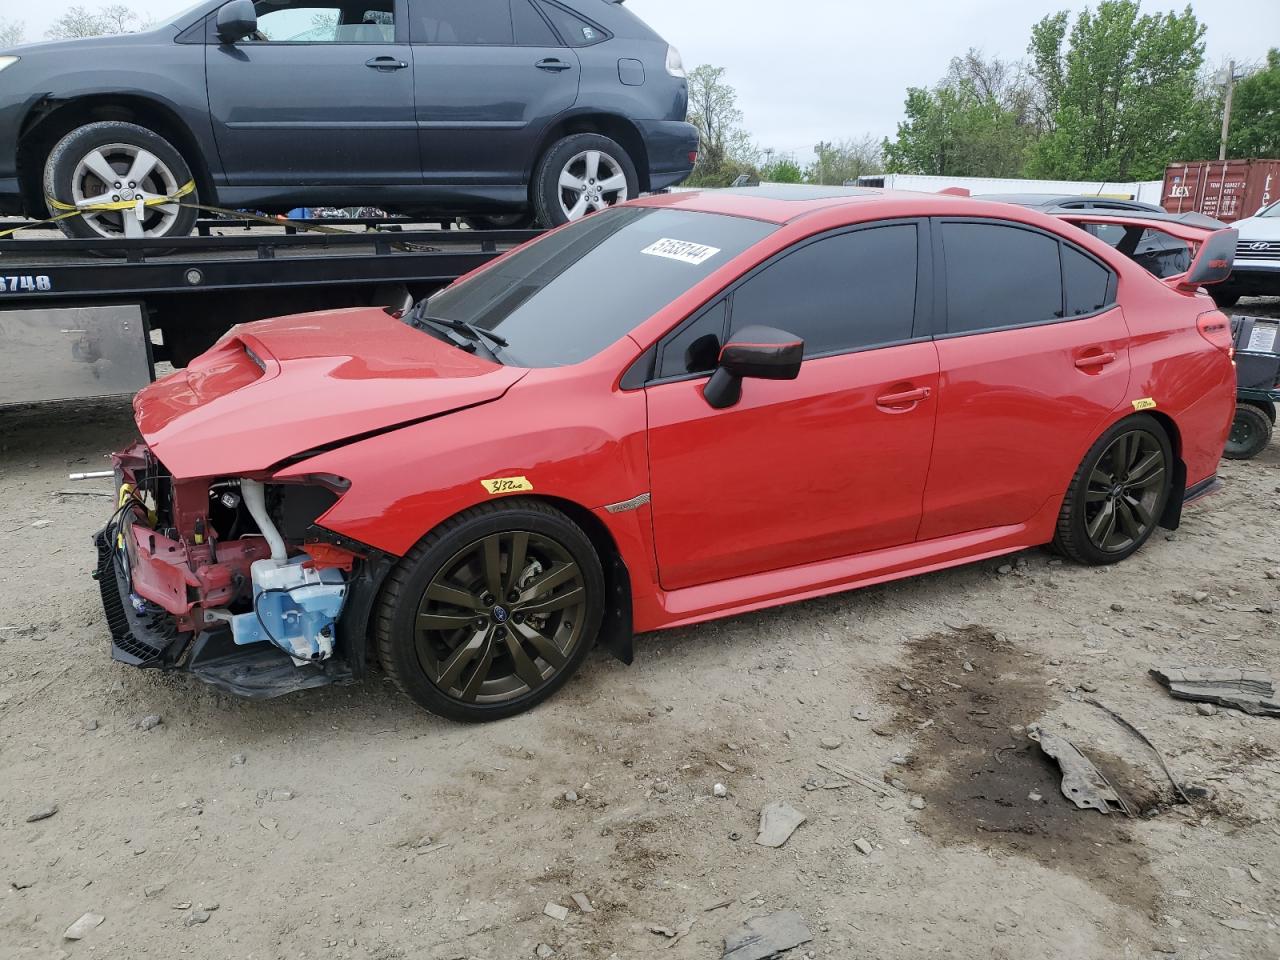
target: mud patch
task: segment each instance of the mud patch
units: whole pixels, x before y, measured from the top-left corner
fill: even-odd
[[[1040,721],[1055,703],[1037,662],[1003,637],[979,626],[912,640],[907,671],[887,677],[896,707],[895,725],[916,740],[901,777],[929,798],[930,815],[919,819],[918,830],[946,845],[982,845],[985,849],[1033,860],[1051,869],[1074,874],[1115,901],[1149,915],[1156,903],[1157,888],[1146,854],[1135,841],[1126,818],[1078,809],[1061,794],[1059,769],[1027,736],[1027,727]],[[1136,811],[1146,809],[1157,800],[1147,774],[1084,743],[1077,744]]]

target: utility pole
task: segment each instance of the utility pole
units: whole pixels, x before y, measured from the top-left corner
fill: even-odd
[[[1225,97],[1220,146],[1219,160],[1226,160],[1233,98],[1235,75],[1235,62],[1231,60],[1225,72],[1225,82],[1221,85],[1225,86]]]

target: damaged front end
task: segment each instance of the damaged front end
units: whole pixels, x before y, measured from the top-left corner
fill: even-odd
[[[176,480],[141,441],[113,457],[119,498],[117,510],[96,537],[98,582],[111,635],[113,659],[143,668],[185,669],[219,689],[244,697],[262,698],[358,678],[363,672],[368,620],[378,588],[392,560],[388,556],[330,533],[314,523],[345,492],[347,480],[320,475],[280,484],[268,476]]]

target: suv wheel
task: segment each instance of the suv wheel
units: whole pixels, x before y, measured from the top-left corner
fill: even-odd
[[[601,561],[587,536],[568,516],[540,501],[513,498],[500,503],[477,506],[442,524],[409,552],[389,575],[376,612],[375,638],[382,667],[401,691],[429,711],[454,720],[474,722],[504,718],[527,710],[556,692],[582,664],[595,642],[603,616],[605,590]]]
[[[1224,452],[1224,457],[1233,460],[1245,460],[1253,458],[1263,451],[1269,445],[1273,431],[1273,425],[1266,412],[1258,407],[1243,403],[1238,405]]]
[[[600,134],[574,134],[554,143],[537,166],[531,193],[538,222],[548,228],[580,219],[588,214],[636,197],[639,191],[638,177],[633,161],[618,143]]]
[[[193,179],[190,168],[175,148],[158,134],[135,124],[117,121],[94,122],[71,131],[59,141],[46,160],[43,184],[46,197],[75,205],[173,197]],[[177,202],[144,205],[140,214],[136,206],[119,210],[88,212],[59,221],[60,228],[69,238],[158,239],[189,235],[198,213],[191,205],[199,202],[194,190]],[[49,216],[64,212],[50,206]]]

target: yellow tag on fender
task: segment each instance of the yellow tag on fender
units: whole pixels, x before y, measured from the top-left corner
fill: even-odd
[[[490,495],[529,491],[534,489],[532,484],[523,475],[514,477],[500,478],[482,480],[481,483]]]
[[[1132,402],[1133,410],[1138,411],[1154,409],[1158,406],[1155,400],[1149,397],[1147,398],[1137,399]]]

